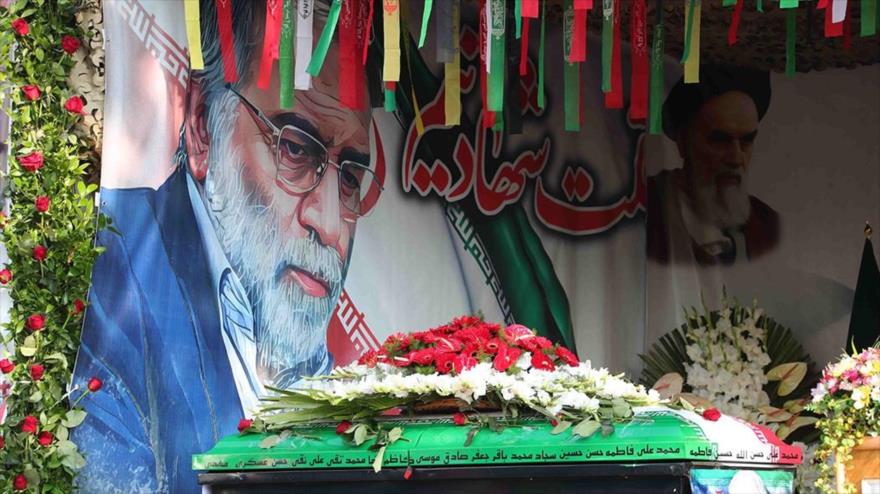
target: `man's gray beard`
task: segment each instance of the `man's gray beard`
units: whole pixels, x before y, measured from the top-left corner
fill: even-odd
[[[714,178],[707,186],[694,185],[694,191],[695,213],[707,222],[723,230],[744,225],[748,220],[750,213],[750,200],[744,176],[742,176],[742,180],[738,186],[724,186],[719,189]]]
[[[238,116],[238,100],[231,94],[218,98],[210,107],[207,125],[211,136],[208,173],[205,182],[205,195],[218,238],[228,259],[248,294],[254,313],[258,365],[265,378],[271,379],[277,372],[293,367],[326,351],[326,328],[342,289],[345,266],[335,249],[321,245],[312,238],[284,237],[275,226],[281,224],[273,204],[262,204],[259,194],[245,190],[241,175],[245,166],[241,161],[238,146],[230,141],[235,120]],[[329,286],[328,295],[322,298],[310,296],[297,283],[280,283],[281,276],[286,266],[295,266],[321,277]]]

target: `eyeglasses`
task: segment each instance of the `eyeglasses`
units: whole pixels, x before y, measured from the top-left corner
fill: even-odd
[[[366,195],[375,185],[381,192],[382,188],[369,166],[352,160],[344,160],[338,163],[329,159],[329,153],[324,144],[314,136],[294,125],[285,125],[279,128],[257,107],[230,85],[225,86],[241,100],[263,132],[268,132],[274,152],[276,171],[276,183],[286,192],[291,195],[302,195],[316,189],[330,165],[338,170],[339,199],[348,211],[354,214],[355,218],[344,218],[349,221],[369,213],[369,208],[364,207]]]

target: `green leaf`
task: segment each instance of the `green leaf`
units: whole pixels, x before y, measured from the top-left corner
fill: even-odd
[[[259,447],[265,449],[269,449],[274,447],[283,440],[280,435],[271,435],[266,437],[260,442]]]
[[[37,347],[29,346],[23,346],[19,347],[19,352],[25,357],[31,357],[36,354],[37,349],[35,348]]]
[[[365,442],[367,438],[368,432],[366,424],[358,424],[355,428],[354,432],[354,436],[353,436],[355,444],[359,446]]]
[[[551,430],[551,434],[556,435],[561,433],[565,431],[570,427],[572,426],[572,423],[568,421],[559,421],[557,425]]]
[[[394,427],[389,431],[388,436],[388,444],[392,444],[401,438],[404,430],[400,427]]]
[[[584,437],[589,437],[595,433],[601,426],[601,423],[597,421],[590,418],[587,418],[582,421],[572,428],[572,434],[577,436]]]
[[[473,427],[468,431],[468,432],[464,446],[467,447],[471,445],[477,433],[478,433],[481,428],[482,427],[478,425]]]
[[[42,400],[42,393],[38,390],[32,393],[28,399],[29,402],[34,403],[38,402]]]
[[[83,422],[86,417],[86,412],[80,409],[75,409],[68,411],[65,415],[65,417],[62,421],[62,425],[69,428],[73,428],[79,426]]]
[[[383,462],[384,454],[386,447],[382,446],[378,451],[375,459],[372,465],[375,473],[381,472]]]
[[[78,470],[85,466],[85,460],[82,455],[77,452],[72,452],[71,454],[67,455],[62,458],[62,465],[66,466],[74,470]]]

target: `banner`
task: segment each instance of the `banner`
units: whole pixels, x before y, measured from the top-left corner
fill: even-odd
[[[638,355],[654,335],[646,333],[646,296],[655,297],[646,281],[646,216],[651,190],[646,175],[674,144],[646,138],[645,122],[627,119],[628,101],[618,110],[603,107],[601,57],[588,57],[582,76],[584,118],[579,132],[564,132],[562,34],[558,20],[547,20],[546,38],[531,36],[524,75],[508,69],[503,110],[494,115],[506,125],[515,112],[522,128],[517,135],[484,125],[480,91],[480,42],[477,3],[461,2],[460,59],[461,126],[446,127],[445,74],[431,35],[420,52],[412,31],[420,25],[420,8],[401,22],[401,77],[396,86],[396,112],[383,112],[383,86],[370,87],[371,104],[357,111],[339,103],[339,41],[333,38],[320,73],[305,88],[297,84],[291,110],[280,106],[278,64],[274,64],[267,90],[256,87],[261,47],[265,10],[240,1],[230,5],[238,81],[227,87],[216,23],[217,0],[200,1],[204,71],[190,71],[181,1],[105,0],[107,88],[101,194],[101,210],[113,219],[114,230],[101,231],[97,241],[107,249],[96,263],[73,387],[96,375],[104,381],[103,391],[87,400],[88,419],[73,435],[89,460],[78,481],[89,492],[198,492],[190,455],[207,450],[252,412],[269,387],[293,387],[305,377],[351,362],[393,333],[431,328],[462,314],[480,314],[489,321],[522,323],[576,350],[580,358],[633,375],[640,369]],[[382,35],[372,36],[365,77],[369,84],[381,83]],[[313,32],[323,32],[328,2],[314,1]],[[544,41],[546,93],[538,92],[538,47]],[[296,58],[315,49],[316,38],[296,37]],[[588,36],[588,53],[601,53],[601,39]],[[621,68],[629,69],[629,46],[620,44]],[[673,88],[677,63],[670,59],[666,88]],[[649,327],[664,326],[668,320],[648,312]],[[375,13],[372,33],[381,32],[382,15]],[[802,102],[828,95],[820,91],[800,96]],[[876,130],[876,116],[858,120]],[[658,299],[675,311],[680,300]],[[416,106],[425,132],[415,128]]]

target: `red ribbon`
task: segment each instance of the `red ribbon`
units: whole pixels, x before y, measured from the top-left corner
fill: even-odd
[[[573,6],[574,10],[582,10],[587,11],[593,9],[593,0],[573,0]]]
[[[646,119],[648,114],[649,62],[649,55],[647,33],[646,0],[633,0],[632,7],[632,14],[630,18],[630,30],[632,57],[632,64],[630,92],[630,118],[634,120]]]
[[[480,62],[480,79],[481,101],[481,110],[483,117],[483,128],[489,128],[495,125],[495,113],[487,110],[488,106],[487,89],[488,74],[486,70],[486,52],[489,41],[488,38],[488,32],[489,26],[486,25],[486,2],[492,0],[481,0],[479,14],[480,48],[479,52]]]
[[[521,17],[526,18],[539,18],[539,4],[538,0],[522,0],[521,11]]]
[[[611,76],[612,80],[611,91],[605,94],[605,104],[606,108],[617,109],[623,108],[622,74],[621,65],[620,12],[620,0],[614,0],[613,33],[612,66]]]
[[[738,29],[740,22],[741,18],[741,14],[743,6],[743,0],[737,0],[734,9],[731,23],[729,27],[728,34],[728,45],[730,46],[734,45],[737,41],[737,37]]]
[[[282,16],[282,0],[267,0],[266,7],[266,15],[265,30],[261,60],[258,80],[257,84],[258,88],[265,90],[269,88],[273,64],[278,58],[280,36]]]
[[[850,6],[850,2],[847,2],[846,10],[844,20],[839,24],[843,24],[844,49],[848,51],[852,48],[851,37],[851,23]]]
[[[833,23],[833,9],[830,0],[824,0],[825,15],[824,32],[826,38],[843,36],[844,29],[844,22]],[[823,2],[820,0],[820,6]]]
[[[234,47],[234,40],[232,28],[231,5],[233,0],[216,0],[216,4],[218,20],[218,27],[220,38],[221,55],[224,67],[224,78],[226,82],[233,83],[237,82],[237,74],[236,59]]]
[[[369,5],[369,12],[363,42],[362,65],[366,65],[368,53],[368,49],[371,32],[371,28],[373,23],[374,4],[373,0],[366,0]]]
[[[366,7],[361,0],[348,0],[343,2],[339,20],[339,93],[340,103],[344,106],[356,110],[363,109],[365,96],[364,89],[366,83],[363,64],[358,56],[358,48],[365,32]]]
[[[530,22],[529,18],[523,18],[522,22],[520,55],[519,66],[519,75],[523,76],[527,75],[528,45],[529,45],[529,28]]]
[[[575,5],[574,14],[574,21],[571,46],[571,50],[569,54],[569,62],[582,62],[586,61],[586,42],[587,20],[587,9],[579,9]]]

